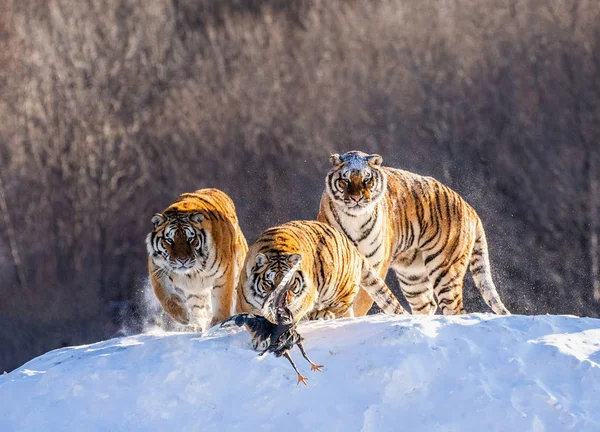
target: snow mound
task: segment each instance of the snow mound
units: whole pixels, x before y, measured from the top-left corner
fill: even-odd
[[[152,333],[114,339],[90,345],[54,350],[0,377],[0,431],[159,431],[284,430],[371,431],[401,430],[430,431],[534,431],[600,431],[600,320],[562,316],[499,316],[476,314],[459,317],[378,316],[306,323],[300,326],[309,356],[318,364],[325,364],[325,373],[312,372],[296,348],[291,352],[301,371],[309,377],[309,387],[296,386],[296,375],[287,360],[269,355],[259,357],[249,347],[249,335],[243,331],[232,334],[219,330],[204,336],[190,333]]]

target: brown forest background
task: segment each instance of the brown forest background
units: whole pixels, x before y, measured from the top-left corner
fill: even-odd
[[[558,313],[599,316],[598,239],[600,227],[600,3],[596,0],[371,0],[251,0],[76,0],[23,1],[0,0],[0,325],[0,370],[8,370],[49,349],[112,337],[124,324],[134,329],[140,318],[139,297],[145,285],[146,259],[143,241],[153,213],[164,209],[180,192],[215,186],[232,195],[248,240],[275,223],[316,216],[329,153],[358,149],[382,154],[385,164],[436,177],[462,194],[479,211],[487,231],[496,283],[510,311],[527,314]],[[467,276],[467,311],[487,311]]]

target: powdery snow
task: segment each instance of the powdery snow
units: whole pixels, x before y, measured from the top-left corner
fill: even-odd
[[[309,377],[309,387],[296,386],[296,375],[287,360],[269,355],[258,357],[249,347],[249,336],[244,330],[231,335],[222,330],[213,330],[205,337],[189,333],[151,333],[115,339],[90,345],[55,350],[33,360],[0,379],[0,431],[227,431],[231,430],[422,431],[600,431],[600,320],[561,316],[499,316],[476,314],[459,317],[393,317],[378,315],[361,318],[305,323],[300,328],[309,355],[316,363],[325,365],[325,373],[312,372],[296,348],[291,353],[302,372]]]

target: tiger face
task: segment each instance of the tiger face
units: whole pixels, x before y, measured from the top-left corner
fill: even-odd
[[[283,279],[301,259],[300,254],[258,253],[255,258],[255,263],[251,270],[247,280],[247,291],[250,295],[254,307],[261,309],[269,296],[274,292]],[[292,276],[287,285],[284,296],[276,301],[276,307],[287,307],[293,315],[301,309],[302,303],[308,292],[303,273],[300,267]]]
[[[196,272],[200,271],[208,249],[209,237],[208,232],[202,228],[201,223],[204,218],[200,212],[190,212],[184,213],[178,212],[162,214],[158,213],[151,218],[154,227],[152,232],[148,234],[146,241],[148,254],[152,257],[153,262],[159,267],[181,274]]]
[[[332,200],[339,205],[344,207],[349,213],[361,213],[366,211],[383,196],[387,185],[386,177],[381,168],[382,156],[375,154],[369,155],[359,151],[352,151],[342,155],[336,154],[331,155],[330,160],[333,166],[326,178],[326,189]]]

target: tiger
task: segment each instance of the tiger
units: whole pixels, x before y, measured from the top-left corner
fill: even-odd
[[[335,153],[330,156],[332,166],[326,177],[317,220],[331,225],[344,234],[369,261],[381,277],[385,278],[390,268],[394,271],[413,314],[435,314],[439,306],[444,315],[464,314],[463,297],[463,281],[469,265],[475,284],[488,306],[497,314],[505,315],[510,313],[502,302],[492,279],[487,241],[482,222],[473,208],[457,193],[433,178],[418,175],[407,171],[382,166],[383,158],[377,154],[367,154],[360,151],[351,151],[341,155]],[[373,303],[368,293],[360,292],[354,307],[355,316],[366,315]]]
[[[242,311],[260,314],[276,324],[281,322],[273,317],[278,307],[285,307],[296,323],[304,318],[311,320],[323,319],[327,320],[342,317],[351,317],[351,307],[361,287],[380,307],[386,314],[402,314],[406,312],[385,283],[369,263],[346,237],[329,225],[315,221],[292,221],[282,225],[270,228],[263,232],[249,248],[242,273],[238,285],[238,298]],[[282,305],[278,299],[271,298],[282,285],[287,287]]]
[[[201,332],[213,325],[230,317],[235,302],[235,289],[248,247],[245,237],[239,225],[233,201],[228,195],[217,189],[201,189],[191,193],[184,193],[161,213],[155,214],[151,219],[154,229],[145,237],[148,256],[149,277],[155,294],[163,309],[177,322],[188,325]]]

